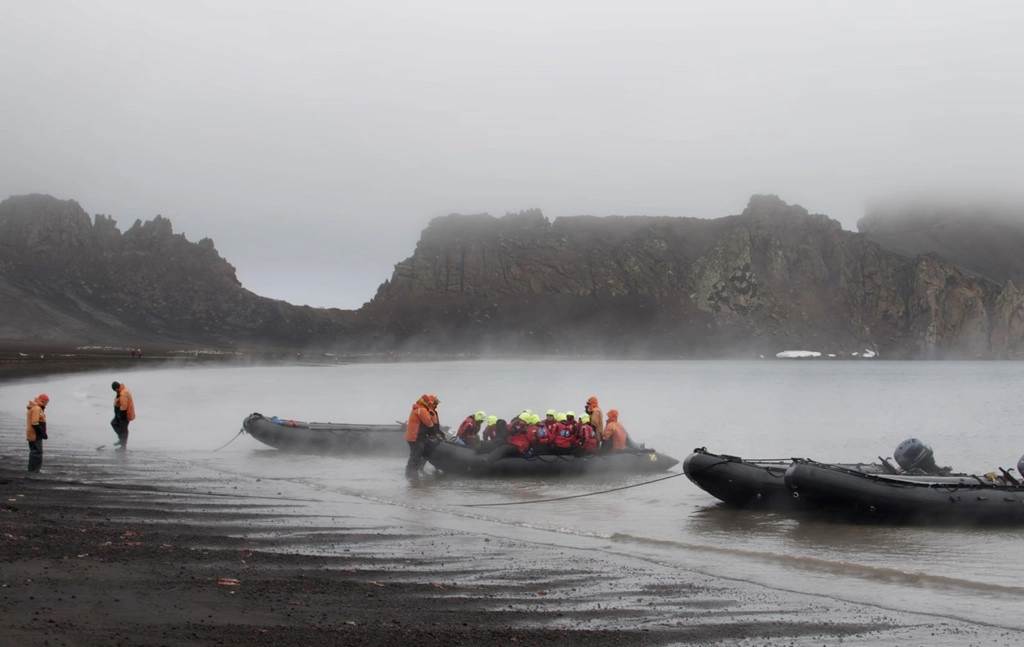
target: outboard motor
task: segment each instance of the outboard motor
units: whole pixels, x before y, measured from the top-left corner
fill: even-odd
[[[900,443],[893,454],[898,465],[906,472],[916,472],[928,474],[938,474],[941,470],[935,463],[932,449],[917,439],[911,438]]]
[[[1019,475],[1024,476],[1024,456],[1022,456],[1018,462],[1017,465],[1017,470]]]

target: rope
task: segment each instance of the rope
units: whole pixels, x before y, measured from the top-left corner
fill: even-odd
[[[223,445],[211,451],[216,452],[230,444],[240,436],[245,433],[245,429],[243,427],[233,438]]]
[[[475,504],[466,504],[461,507],[486,507],[512,505],[518,505],[550,502],[559,501],[590,496],[612,492],[651,484],[685,475],[681,472],[645,482],[582,494],[566,496],[554,498],[510,502]]]

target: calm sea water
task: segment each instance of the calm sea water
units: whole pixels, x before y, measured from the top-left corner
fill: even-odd
[[[329,515],[332,494],[369,502],[394,520],[534,539],[556,545],[599,545],[604,550],[639,555],[664,565],[888,608],[937,614],[1006,627],[1024,629],[1024,544],[1018,528],[959,528],[879,527],[796,521],[780,514],[728,511],[682,476],[649,484],[651,476],[609,480],[430,480],[411,488],[403,476],[404,459],[288,455],[271,450],[246,435],[233,441],[245,416],[251,412],[312,421],[385,423],[405,419],[412,402],[424,391],[440,395],[442,423],[453,424],[478,409],[507,418],[525,408],[582,411],[587,396],[597,395],[605,411],[614,407],[635,439],[681,460],[695,447],[752,458],[806,457],[824,461],[868,461],[891,454],[900,441],[914,436],[933,446],[937,461],[968,473],[1015,467],[1024,449],[1024,407],[1018,386],[1024,382],[1024,363],[763,360],[751,362],[494,361],[364,365],[177,369],[69,375],[0,386],[3,433],[20,434],[25,402],[44,389],[51,397],[47,472],[81,469],[60,464],[61,452],[96,456],[95,447],[115,439],[109,427],[112,378],[126,382],[134,393],[140,418],[132,425],[131,456],[162,467],[146,473],[150,483],[215,473],[221,480],[274,479],[292,492],[320,499]],[[560,501],[525,502],[598,492],[627,485],[636,487]]]

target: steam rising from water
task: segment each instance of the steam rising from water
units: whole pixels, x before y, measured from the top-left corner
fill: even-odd
[[[827,461],[868,461],[890,455],[900,441],[915,436],[934,447],[937,461],[971,473],[1014,466],[1023,448],[1017,431],[1024,407],[1016,392],[1024,373],[1020,363],[942,362],[799,362],[772,360],[739,362],[589,362],[552,360],[455,362],[308,367],[228,367],[79,374],[0,386],[2,410],[16,434],[23,423],[23,403],[44,389],[51,397],[48,469],[60,471],[60,451],[96,457],[95,446],[112,443],[110,380],[124,381],[134,393],[139,417],[133,424],[126,467],[159,461],[159,469],[147,469],[147,481],[188,480],[193,469],[213,470],[243,487],[248,479],[278,482],[289,496],[323,501],[325,514],[361,514],[348,503],[331,503],[345,497],[385,506],[372,512],[413,523],[592,547],[644,556],[660,563],[792,589],[918,611],[955,614],[1004,624],[1017,616],[1024,577],[1017,529],[879,528],[799,522],[785,516],[720,509],[715,500],[682,477],[643,486],[643,478],[560,480],[429,480],[411,489],[402,475],[402,458],[351,458],[282,454],[243,435],[218,453],[210,451],[235,437],[245,416],[252,412],[313,421],[385,423],[404,419],[412,402],[424,392],[440,395],[442,423],[453,425],[477,409],[508,418],[525,408],[582,411],[587,396],[597,395],[604,409],[619,408],[624,425],[637,440],[679,459],[698,446],[751,458],[802,456]],[[637,486],[607,494],[539,504],[470,508],[475,504],[557,498],[625,486]]]

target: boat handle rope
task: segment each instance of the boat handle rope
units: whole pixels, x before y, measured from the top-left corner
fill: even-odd
[[[691,472],[698,474],[705,472],[707,472],[720,465],[733,463],[737,461],[723,460],[718,461],[697,469],[691,467]],[[770,470],[764,470],[773,478],[781,479],[784,478],[784,473],[777,474]],[[753,460],[748,462],[754,462]]]
[[[232,442],[245,433],[244,427],[239,430],[239,432],[233,438],[223,445],[211,451],[215,452],[220,450],[227,446]]]
[[[464,504],[460,507],[488,507],[542,503],[552,502],[585,497],[638,487],[678,477],[684,475],[683,471],[674,474],[649,481],[598,491],[581,494],[552,498],[523,501],[506,502],[475,504]]]

